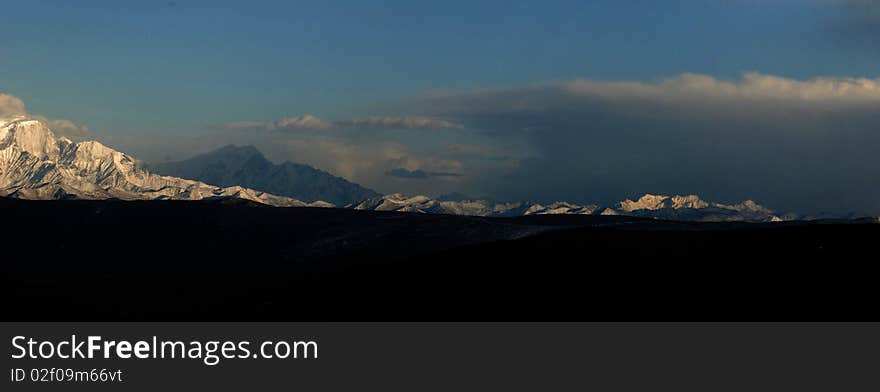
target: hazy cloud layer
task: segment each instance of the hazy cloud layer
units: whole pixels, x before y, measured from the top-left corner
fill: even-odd
[[[49,119],[43,116],[37,115],[31,115],[29,116],[40,121],[47,125],[55,134],[60,135],[74,137],[85,137],[89,136],[89,127],[82,125],[78,125],[69,120],[63,119]]]
[[[464,165],[459,159],[474,159],[480,152],[475,150],[464,151],[468,145],[459,143],[455,152],[444,149],[426,149],[412,144],[425,144],[421,137],[404,141],[385,131],[404,130],[463,130],[464,125],[436,117],[414,116],[376,116],[328,121],[311,115],[284,118],[269,122],[245,122],[225,124],[221,129],[235,132],[220,137],[227,141],[230,136],[251,140],[272,141],[272,146],[266,148],[277,150],[280,145],[288,151],[283,155],[292,156],[292,160],[311,164],[339,175],[382,191],[433,194],[447,192],[449,188],[458,189],[463,185],[459,179],[463,177]],[[428,181],[418,181],[427,179],[444,180],[440,182]],[[347,131],[372,131],[367,133]]]
[[[22,100],[14,96],[7,94],[0,93],[0,117],[6,117],[16,115],[23,115],[26,113],[24,104]]]
[[[507,113],[521,113],[565,108],[565,104],[580,105],[587,99],[594,100],[596,104],[628,101],[649,104],[690,104],[702,106],[717,104],[735,104],[739,102],[764,102],[770,104],[809,104],[832,105],[867,103],[872,104],[880,103],[880,79],[823,77],[806,80],[797,80],[750,72],[744,74],[740,80],[727,81],[704,75],[688,73],[652,82],[608,82],[585,79],[563,82],[537,84],[528,86],[459,93],[437,93],[430,96],[424,101],[432,110],[453,116],[471,113],[485,113],[496,111]]]
[[[433,177],[459,177],[462,175],[457,173],[445,172],[434,172],[426,171],[418,169],[414,170],[409,170],[402,168],[397,168],[386,172],[386,175],[396,177],[411,179],[427,179]]]
[[[337,130],[383,130],[406,129],[463,129],[463,125],[437,118],[410,116],[403,117],[389,116],[377,116],[330,121],[326,121],[318,117],[310,115],[285,118],[266,123],[254,122],[243,122],[227,124],[223,126],[229,129],[275,131],[316,131],[332,129]]]
[[[78,125],[66,119],[50,119],[38,114],[29,114],[26,109],[24,102],[20,99],[12,95],[0,93],[0,117],[16,116],[17,115],[28,116],[44,123],[55,133],[59,135],[78,137],[88,136],[88,127],[82,125]]]
[[[534,148],[535,156],[521,160],[519,166],[502,178],[489,178],[495,194],[523,198],[608,202],[644,192],[698,194],[727,202],[750,197],[776,208],[808,212],[853,210],[880,214],[880,127],[880,80],[855,78],[821,78],[798,80],[750,72],[738,80],[728,81],[702,75],[686,74],[653,82],[610,82],[579,80],[470,92],[433,94],[420,103],[437,115],[457,119],[499,140],[521,140]]]
[[[257,132],[219,131],[213,129],[199,136],[169,135],[100,135],[100,141],[150,163],[181,160],[231,144],[255,146],[271,160],[277,162],[290,161],[308,164],[384,193],[404,192],[410,194],[425,194],[436,195],[454,190],[469,189],[464,173],[468,171],[468,166],[459,159],[470,159],[445,154],[446,149],[421,148],[390,139],[380,138],[357,139],[319,132]],[[413,172],[438,173],[449,173],[450,176],[429,177],[428,181],[418,178],[396,176],[386,174],[396,169]]]
[[[462,125],[445,120],[436,118],[422,117],[383,117],[372,116],[374,117],[358,118],[336,121],[333,123],[335,127],[343,129],[464,129]]]
[[[639,98],[664,102],[683,102],[698,103],[704,100],[731,100],[816,102],[824,104],[833,104],[857,102],[880,103],[880,79],[856,78],[833,78],[823,77],[806,80],[795,80],[781,77],[750,72],[737,81],[723,81],[710,76],[695,74],[686,74],[652,83],[627,82],[622,83],[596,82],[588,80],[578,80],[560,85],[564,90],[574,95],[593,96],[609,99]]]

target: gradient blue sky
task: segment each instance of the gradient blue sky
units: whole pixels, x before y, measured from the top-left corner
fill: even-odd
[[[491,116],[504,118],[498,124],[430,104],[412,105],[412,100],[439,92],[468,95],[488,89],[514,89],[539,83],[577,80],[652,82],[689,72],[736,83],[746,71],[803,81],[822,76],[877,78],[880,55],[875,41],[877,8],[864,1],[781,0],[773,1],[381,1],[5,1],[0,8],[0,92],[19,97],[31,112],[87,125],[92,133],[154,157],[183,158],[184,152],[162,155],[162,143],[156,142],[154,151],[134,145],[142,138],[204,137],[219,125],[238,122],[265,122],[308,114],[331,120],[380,115],[433,115],[464,122],[466,128],[482,131],[445,139],[434,132],[377,132],[376,136],[416,157],[402,167],[435,171],[459,170],[475,180],[453,179],[449,186],[379,176],[389,166],[366,162],[381,153],[366,154],[358,160],[377,172],[364,176],[288,150],[266,151],[272,158],[304,161],[387,191],[442,193],[444,189],[480,193],[499,193],[536,198],[606,199],[611,191],[555,188],[540,192],[486,184],[478,175],[509,178],[521,165],[517,160],[539,159],[554,154],[526,137],[497,137],[500,127],[513,127],[519,117],[494,111]],[[431,146],[465,145],[497,150],[492,162],[507,159],[516,161],[508,164],[467,163]],[[680,189],[660,182],[645,190],[725,195],[725,190],[683,184]],[[363,148],[357,136],[336,136],[353,148]],[[197,151],[211,147],[191,140],[186,145]],[[229,141],[248,144],[248,136],[237,135]],[[755,195],[783,203],[787,198]],[[755,194],[754,189],[745,189],[735,195]],[[401,159],[399,152],[381,155]],[[630,188],[612,187],[617,194]],[[800,207],[819,201],[793,203]]]
[[[402,1],[179,1],[31,1],[5,2],[0,27],[2,89],[22,98],[32,110],[73,119],[105,132],[149,131],[157,127],[171,127],[181,131],[212,122],[273,119],[306,113],[329,117],[370,114],[365,104],[433,89],[462,89],[584,77],[603,80],[645,80],[688,72],[731,78],[747,70],[797,78],[825,75],[874,76],[878,57],[837,48],[817,30],[834,7],[811,1]]]

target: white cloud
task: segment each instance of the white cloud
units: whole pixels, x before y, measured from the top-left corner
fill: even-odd
[[[290,157],[296,161],[308,163],[348,179],[368,186],[381,192],[390,193],[397,192],[438,194],[448,192],[451,182],[459,182],[463,181],[464,166],[461,162],[428,152],[418,151],[409,146],[397,142],[381,140],[353,141],[346,138],[333,137],[322,135],[288,135],[273,141],[274,146],[265,146],[266,150],[279,149],[279,156]],[[413,181],[411,177],[388,175],[402,170],[418,173],[423,172],[445,181]]]
[[[684,74],[651,82],[631,81],[597,81],[588,79],[543,83],[525,86],[471,91],[467,92],[434,94],[424,97],[419,104],[438,115],[460,117],[474,114],[489,115],[494,113],[503,116],[518,113],[589,109],[597,105],[619,105],[625,103],[630,106],[685,105],[693,109],[706,109],[723,108],[727,105],[750,105],[754,109],[767,110],[769,105],[783,105],[787,107],[803,107],[827,109],[842,109],[880,104],[880,79],[824,77],[802,80],[751,72],[743,75],[740,79],[730,81],[699,74]],[[519,123],[517,129],[533,129],[535,124]]]
[[[462,163],[458,161],[450,159],[444,159],[433,156],[416,156],[412,154],[407,154],[396,158],[387,160],[385,164],[389,170],[402,169],[411,172],[421,171],[426,173],[449,174],[448,177],[461,176],[463,169]]]
[[[22,100],[12,95],[0,93],[0,117],[17,116],[28,116],[40,121],[47,125],[52,131],[59,135],[79,137],[83,137],[88,135],[89,128],[83,125],[78,125],[69,120],[63,119],[50,119],[41,115],[28,113]]]
[[[880,79],[819,77],[807,80],[798,80],[751,72],[736,81],[725,81],[710,76],[695,74],[685,74],[651,83],[637,82],[600,82],[584,79],[559,84],[562,90],[577,95],[590,95],[609,99],[624,98],[640,98],[664,101],[688,101],[709,99],[762,100],[777,100],[801,102],[880,102]]]
[[[89,135],[89,127],[82,125],[78,125],[69,120],[63,119],[49,119],[43,116],[37,115],[32,115],[32,117],[44,123],[55,133],[59,135],[78,137],[85,137]]]
[[[226,124],[223,128],[245,130],[276,131],[310,131],[333,130],[383,130],[406,129],[464,129],[462,125],[447,120],[436,118],[413,116],[377,116],[327,121],[312,115],[304,115],[284,118],[270,122],[242,122]]]
[[[334,121],[333,125],[338,128],[345,129],[440,129],[464,129],[463,125],[446,120],[437,118],[423,117],[405,117],[383,116],[374,116],[371,117]]]
[[[333,125],[315,116],[309,115],[280,119],[268,124],[268,130],[320,130],[332,127]]]
[[[664,193],[698,193],[715,200],[758,199],[774,208],[806,212],[829,211],[880,213],[880,155],[875,152],[880,143],[880,78],[820,77],[803,80],[750,72],[732,81],[705,75],[685,74],[649,82],[639,81],[608,82],[583,79],[425,96],[414,109],[466,121],[470,130],[491,136],[501,143],[519,143],[531,147],[529,158],[520,160],[517,168],[507,176],[482,179],[498,195],[522,199],[564,198],[576,202],[610,202],[621,197],[647,192]]]
[[[0,93],[0,117],[5,117],[17,115],[22,115],[26,114],[25,106],[22,100],[14,96],[8,94]]]

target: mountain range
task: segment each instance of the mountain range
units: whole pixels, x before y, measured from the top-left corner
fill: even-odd
[[[23,117],[0,119],[0,196],[27,199],[57,199],[194,200],[217,198],[238,198],[276,206],[332,206],[325,202],[309,203],[238,186],[221,187],[197,181],[155,174],[145,170],[139,162],[131,157],[95,141],[74,142],[64,137],[57,137],[41,122]]]
[[[497,217],[561,214],[602,215],[625,215],[676,220],[709,221],[752,221],[767,222],[798,219],[794,214],[779,215],[750,199],[734,205],[707,201],[695,195],[673,196],[646,194],[635,200],[627,199],[609,206],[592,204],[582,205],[562,201],[546,204],[527,202],[497,202],[485,199],[471,199],[459,194],[436,200],[423,195],[409,197],[399,193],[384,195],[344,179],[306,165],[289,162],[275,165],[252,146],[239,147],[229,146],[183,161],[148,165],[95,141],[73,142],[65,137],[57,137],[40,121],[23,117],[0,119],[0,196],[27,199],[57,199],[198,200],[216,198],[239,198],[273,206],[347,207],[359,210],[389,211]]]
[[[570,214],[587,215],[622,215],[676,220],[699,221],[742,221],[771,222],[798,219],[794,214],[777,215],[771,210],[751,200],[747,200],[737,204],[726,204],[706,201],[695,195],[673,196],[646,194],[635,200],[626,199],[609,207],[594,204],[580,205],[562,201],[546,204],[526,202],[515,202],[501,203],[483,199],[475,200],[458,199],[454,200],[437,200],[424,196],[408,197],[402,194],[392,194],[366,200],[351,207],[363,210],[413,212],[495,217],[506,217],[536,215]]]
[[[159,174],[196,180],[225,187],[238,186],[257,189],[274,194],[308,202],[326,201],[340,207],[381,195],[377,192],[310,166],[289,161],[279,164],[275,164],[268,160],[254,146],[240,146],[229,145],[218,149],[183,161],[162,163],[148,166],[149,169]]]

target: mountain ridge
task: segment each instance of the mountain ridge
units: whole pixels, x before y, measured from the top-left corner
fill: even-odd
[[[136,159],[95,141],[86,141],[75,143],[64,137],[55,137],[54,133],[40,121],[21,116],[0,120],[0,196],[28,199],[66,199],[70,198],[89,199],[154,200],[168,199],[197,200],[216,198],[240,198],[275,206],[314,206],[327,207],[332,205],[324,202],[308,203],[238,186],[221,187],[191,180],[154,174],[144,169]]]
[[[379,196],[378,192],[308,165],[286,161],[278,165],[265,158],[259,150],[252,146],[237,146],[230,144],[215,150],[180,161],[147,165],[152,170],[161,174],[201,181],[222,186],[233,186],[237,185],[308,202],[325,201],[338,206],[343,206]]]
[[[423,195],[409,197],[399,193],[366,200],[350,207],[361,210],[391,211],[425,213],[433,213],[495,217],[505,217],[560,214],[579,215],[623,215],[674,220],[705,221],[738,221],[773,222],[798,219],[797,215],[792,214],[778,215],[771,210],[751,200],[747,200],[736,204],[727,204],[706,201],[696,195],[663,195],[645,194],[636,200],[626,199],[611,206],[603,206],[596,204],[581,205],[563,201],[546,204],[527,202],[514,202],[500,203],[485,199],[467,200],[436,200]]]
[[[354,183],[306,165],[289,162],[275,164],[268,160],[253,146],[228,146],[190,159],[166,165],[145,165],[134,158],[95,141],[74,142],[64,137],[57,137],[39,121],[20,116],[0,120],[0,196],[29,199],[50,199],[197,200],[216,198],[238,198],[277,207],[341,207],[364,210],[498,217],[563,214],[594,215],[626,215],[670,220],[775,222],[802,218],[794,214],[779,214],[751,200],[730,204],[707,201],[696,195],[669,195],[645,194],[635,200],[626,199],[611,205],[586,204],[582,205],[563,201],[544,204],[525,201],[497,202],[486,199],[470,199],[459,193],[435,199],[423,195],[409,196],[399,193],[383,195]],[[175,171],[182,175],[175,176],[152,173],[154,166],[165,172]],[[292,194],[305,195],[304,200],[287,196]],[[321,194],[338,203],[316,198]]]

